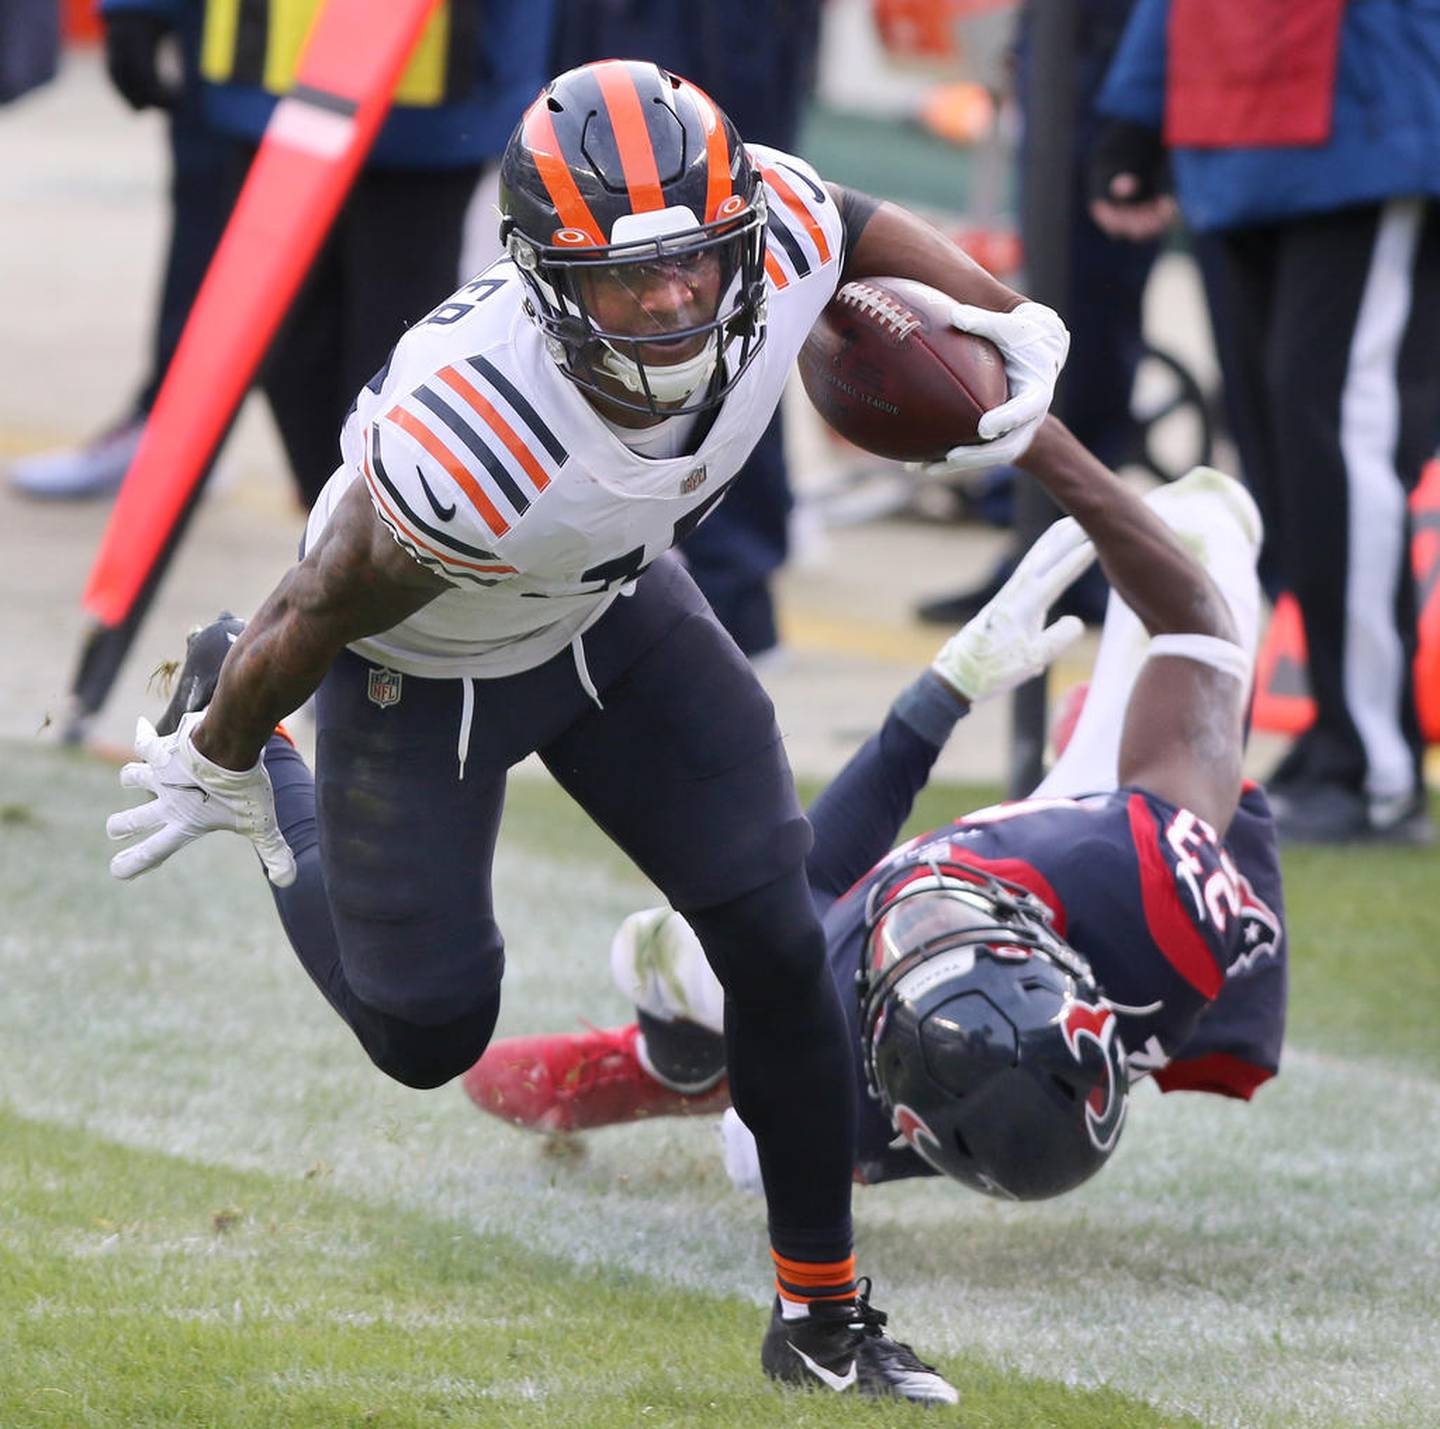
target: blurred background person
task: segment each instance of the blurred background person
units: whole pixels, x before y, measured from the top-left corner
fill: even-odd
[[[467,213],[517,120],[548,74],[553,0],[447,0],[432,14],[398,83],[392,110],[259,373],[303,505],[308,508],[338,462],[338,432],[354,393],[373,376],[405,329],[449,295],[463,278]],[[176,230],[162,304],[156,368],[130,419],[76,452],[43,455],[15,465],[11,480],[29,494],[84,495],[115,489],[135,452],[143,422],[218,236],[213,219],[227,215],[243,184],[274,105],[291,86],[319,0],[103,0],[109,73],[129,103],[173,108],[172,136],[205,152],[190,166],[176,156]],[[200,76],[193,110],[184,83],[165,73],[161,55],[172,34]],[[203,223],[181,193],[182,172],[205,191]],[[490,258],[500,253],[492,216]]]
[[[1248,0],[1138,0],[1100,95],[1099,107],[1111,120],[1099,147],[1092,214],[1109,233],[1150,243],[1170,222],[1169,171],[1184,219],[1206,245],[1219,355],[1244,473],[1263,512],[1268,535],[1263,567],[1269,587],[1293,591],[1302,614],[1316,718],[1268,780],[1282,837],[1301,842],[1432,842],[1435,833],[1426,810],[1413,667],[1417,631],[1408,498],[1440,434],[1440,9],[1395,0],[1319,0],[1302,7]]]
[[[822,0],[694,0],[682,6],[671,0],[559,0],[552,68],[557,73],[589,61],[618,56],[650,60],[693,81],[730,115],[745,140],[799,153],[801,120],[814,89]],[[788,554],[788,525],[793,500],[786,469],[782,415],[778,410],[726,499],[685,542],[681,551],[692,575],[729,634],[752,661],[779,653],[779,638],[770,581]]]
[[[60,42],[59,10],[55,0],[0,0],[0,104],[11,102],[52,79],[57,70]]]
[[[355,393],[374,376],[406,329],[447,297],[460,283],[467,212],[488,169],[497,161],[522,111],[547,78],[551,0],[445,0],[431,16],[397,84],[390,113],[259,373],[259,383],[271,408],[303,503],[308,509],[338,462],[338,433]],[[231,189],[237,195],[276,101],[292,85],[303,44],[321,0],[242,0],[237,18],[233,0],[208,0],[202,46],[206,111],[213,125],[232,140]],[[130,5],[155,5],[158,0],[119,0]]]
[[[126,412],[113,424],[80,445],[41,452],[12,463],[11,482],[22,494],[36,498],[79,499],[112,494],[119,486],[138,447],[144,425],[230,210],[224,173],[227,146],[204,119],[198,70],[201,21],[201,7],[181,4],[167,16],[133,7],[121,0],[108,0],[102,13],[106,68],[115,90],[133,110],[159,109],[165,112],[169,165],[168,205],[169,231],[149,371]]]
[[[1061,310],[1071,334],[1071,350],[1054,412],[1104,464],[1117,469],[1128,461],[1137,438],[1130,398],[1142,352],[1142,299],[1160,244],[1158,233],[1139,243],[1113,237],[1094,222],[1086,207],[1086,187],[1095,146],[1103,126],[1095,101],[1135,0],[1076,0],[1076,46],[1073,58],[1074,115],[1070,205],[1068,297]],[[1014,548],[974,587],[922,602],[915,610],[921,621],[949,626],[971,619],[996,593],[1018,563],[1020,551]],[[1029,116],[1036,83],[1031,36],[1038,0],[1027,0],[1018,14],[1014,52],[1015,92],[1021,127],[1016,163],[1020,173],[1028,163]],[[1098,566],[1065,594],[1062,609],[1094,624],[1103,619],[1107,588]],[[1008,521],[1015,476],[1014,468],[1002,467],[987,475],[982,502],[988,514]],[[1022,246],[1038,216],[1020,211]]]

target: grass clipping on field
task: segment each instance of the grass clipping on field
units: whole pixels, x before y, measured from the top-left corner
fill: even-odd
[[[7,1103],[0,1360],[23,1368],[0,1378],[0,1423],[428,1423],[847,1422],[850,1412],[827,1401],[777,1401],[755,1365],[768,1275],[760,1204],[730,1191],[707,1123],[653,1123],[589,1136],[558,1161],[541,1142],[477,1114],[456,1087],[421,1095],[391,1084],[371,1067],[288,953],[255,861],[237,839],[211,838],[131,888],[107,879],[103,816],[122,801],[109,770],[54,752],[5,759],[0,965],[0,1097]],[[1141,1090],[1118,1156],[1090,1186],[1053,1204],[1007,1207],[934,1182],[873,1189],[856,1196],[861,1260],[898,1332],[960,1379],[968,1424],[1175,1425],[1440,1425],[1434,1342],[1440,1201],[1436,1196],[1435,918],[1424,854],[1300,859],[1291,869],[1298,1042],[1279,1081],[1248,1106]],[[607,982],[605,949],[617,920],[648,897],[644,886],[547,784],[514,781],[495,879],[510,950],[501,1034],[622,1020],[626,1010]],[[1375,879],[1387,880],[1385,928],[1375,931]],[[863,1406],[866,1424],[906,1413]],[[933,790],[926,823],[951,804]]]

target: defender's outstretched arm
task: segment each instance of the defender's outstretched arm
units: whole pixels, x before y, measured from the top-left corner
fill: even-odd
[[[1142,787],[1198,814],[1222,834],[1233,816],[1240,792],[1244,710],[1251,661],[1227,601],[1206,571],[1150,506],[1107,469],[1053,417],[1049,417],[1021,463],[1090,536],[1113,588],[1135,613],[1155,641],[1130,696],[1119,751],[1119,782]],[[1216,472],[1186,478],[1212,482],[1219,501],[1229,497],[1235,512],[1234,540],[1259,542],[1258,514],[1238,484]]]

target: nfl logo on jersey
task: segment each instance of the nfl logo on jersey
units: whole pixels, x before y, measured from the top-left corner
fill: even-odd
[[[399,703],[402,691],[402,673],[382,668],[372,668],[369,673],[368,682],[368,699],[380,708],[385,708]]]

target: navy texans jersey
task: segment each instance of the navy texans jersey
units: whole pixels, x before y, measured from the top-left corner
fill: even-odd
[[[1284,915],[1277,845],[1269,805],[1261,788],[1248,784],[1225,841],[1195,815],[1139,789],[1126,788],[1073,799],[1036,799],[981,810],[897,848],[830,909],[825,921],[832,975],[841,992],[855,1048],[861,1048],[855,980],[863,951],[866,898],[871,886],[907,864],[956,857],[1030,889],[1052,910],[1054,929],[1089,962],[1102,992],[1115,1007],[1132,1081],[1152,1074],[1163,1090],[1203,1090],[1246,1099],[1278,1069],[1287,996]],[[895,1134],[876,1101],[869,1097],[856,1055],[862,1105],[857,1167],[867,1182],[929,1172],[908,1149],[894,1149]]]

